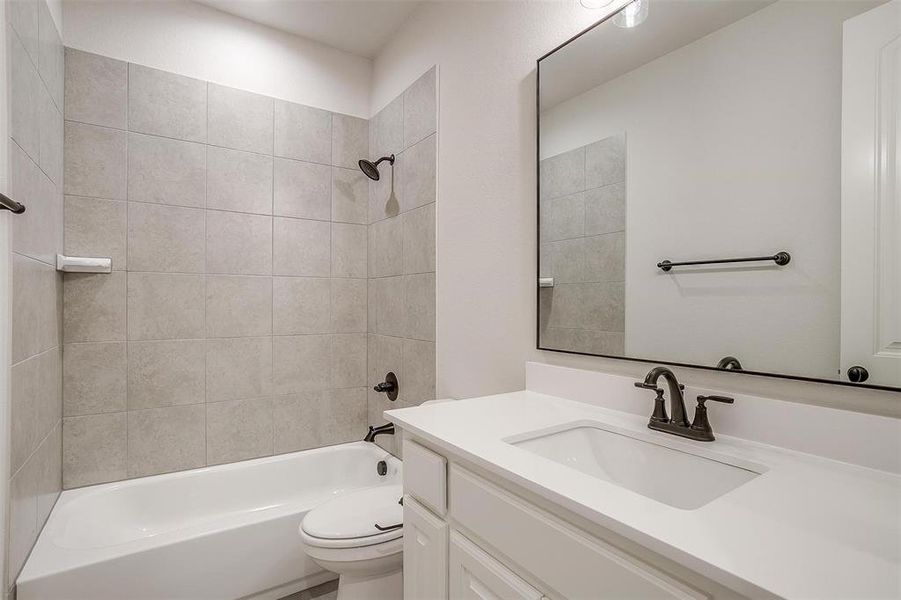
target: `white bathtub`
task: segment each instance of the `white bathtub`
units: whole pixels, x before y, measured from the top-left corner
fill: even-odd
[[[92,600],[153,599],[218,600],[242,598],[275,599],[337,577],[321,569],[305,554],[297,528],[307,511],[326,500],[349,490],[401,482],[401,463],[372,443],[357,442],[249,461],[66,491],[61,495],[17,581],[19,600],[88,599]],[[387,476],[378,476],[376,464],[383,459],[389,463]]]

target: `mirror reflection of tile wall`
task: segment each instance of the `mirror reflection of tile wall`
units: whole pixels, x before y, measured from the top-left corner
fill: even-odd
[[[539,341],[542,348],[609,355],[624,355],[625,307],[625,135],[615,135],[540,161],[540,278],[553,278],[554,286],[539,288]]]

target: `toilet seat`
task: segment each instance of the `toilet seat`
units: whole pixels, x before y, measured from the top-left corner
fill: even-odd
[[[403,508],[399,501],[402,497],[402,486],[398,484],[373,487],[341,495],[310,511],[301,522],[300,531],[302,539],[307,546],[324,549],[350,549],[386,545],[373,553],[378,556],[383,556],[388,548],[402,549],[403,527],[392,527],[403,523]],[[383,531],[377,529],[376,525],[393,528]]]

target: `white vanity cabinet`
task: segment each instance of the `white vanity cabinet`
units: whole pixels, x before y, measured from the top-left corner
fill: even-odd
[[[472,600],[476,599],[533,600],[595,599],[690,600],[737,598],[737,594],[637,547],[624,550],[603,536],[580,529],[551,512],[476,473],[471,467],[439,454],[409,438],[404,441],[405,489],[404,588],[405,600]]]
[[[447,598],[448,530],[447,524],[429,511],[409,495],[404,496],[404,598],[439,599]]]
[[[450,598],[461,600],[503,599],[508,600],[540,600],[544,598],[542,594],[457,531],[452,531],[450,538],[450,545],[448,567],[449,572]]]

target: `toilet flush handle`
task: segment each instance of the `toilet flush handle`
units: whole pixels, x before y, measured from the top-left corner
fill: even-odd
[[[378,524],[374,524],[375,528],[380,531],[389,531],[401,528],[403,527],[403,523],[398,523],[398,524],[386,526],[382,526]]]

